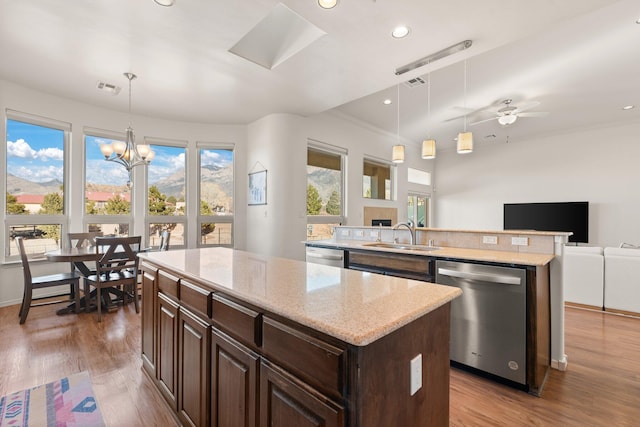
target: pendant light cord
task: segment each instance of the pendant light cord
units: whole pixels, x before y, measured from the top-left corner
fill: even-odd
[[[399,146],[400,144],[400,88],[398,83],[397,86],[397,135],[397,142]]]
[[[464,63],[464,97],[463,101],[465,110],[464,121],[464,132],[466,132],[467,128],[466,129],[467,121],[466,103],[467,83],[467,62],[465,58]]]
[[[428,134],[428,139],[430,139],[431,135],[429,121],[430,123],[430,112],[431,108],[430,99],[430,84],[431,86],[430,79],[430,74],[431,73],[427,74],[427,92],[428,96],[427,105],[427,116]]]

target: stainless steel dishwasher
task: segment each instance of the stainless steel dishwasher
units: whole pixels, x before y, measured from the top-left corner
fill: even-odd
[[[452,301],[451,308],[451,331],[450,354],[451,360],[526,386],[526,269],[483,265],[461,262],[438,260],[436,264],[436,283],[459,287],[463,292],[462,296]]]
[[[344,250],[335,249],[331,248],[317,247],[306,246],[306,261],[308,262],[320,264],[340,267],[344,267]]]

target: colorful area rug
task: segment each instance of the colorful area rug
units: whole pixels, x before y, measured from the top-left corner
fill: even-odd
[[[38,427],[42,426],[53,427],[84,427],[105,426],[104,422],[93,393],[90,378],[88,372],[83,372],[43,385],[13,393],[0,398],[0,427]]]

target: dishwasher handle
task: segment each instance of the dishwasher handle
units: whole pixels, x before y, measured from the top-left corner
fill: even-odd
[[[306,256],[312,258],[324,259],[329,260],[343,260],[343,256],[339,255],[333,255],[310,252],[307,252]]]
[[[501,275],[486,273],[465,272],[461,271],[438,267],[438,273],[439,275],[465,279],[510,285],[521,285],[521,278],[515,276]]]

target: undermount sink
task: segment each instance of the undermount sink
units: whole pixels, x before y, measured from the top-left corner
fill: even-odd
[[[382,248],[403,250],[418,251],[429,251],[438,250],[439,247],[420,245],[401,244],[381,242],[374,242],[370,243],[363,244],[365,246]]]

